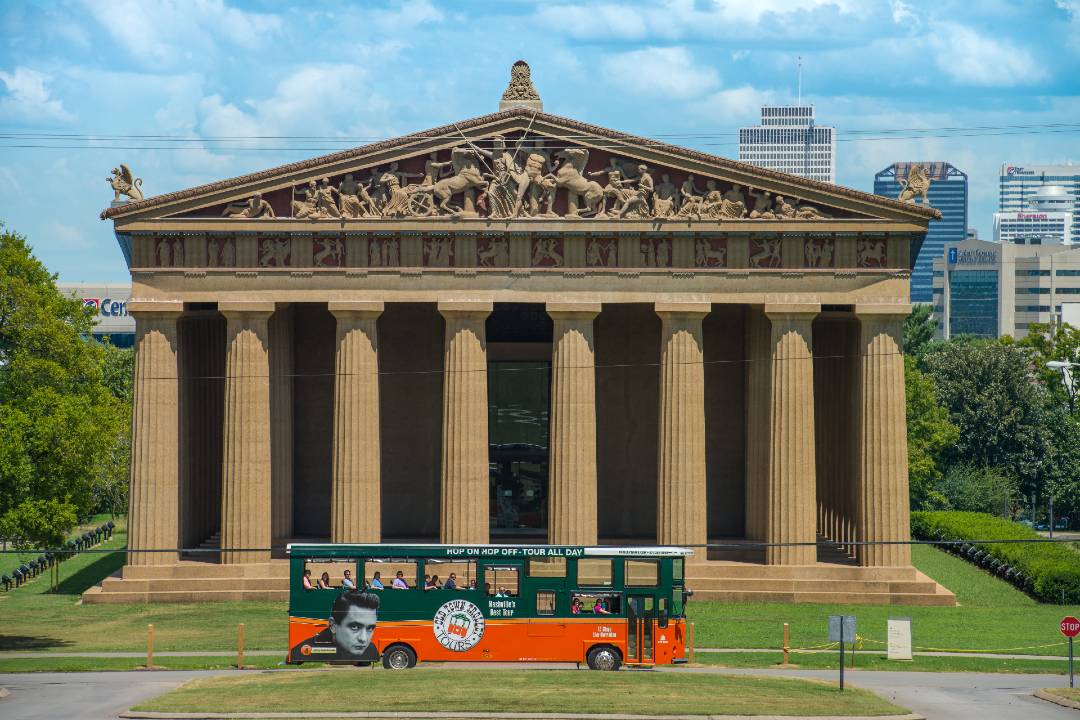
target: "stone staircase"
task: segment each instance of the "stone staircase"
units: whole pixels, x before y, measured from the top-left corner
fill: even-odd
[[[819,603],[846,604],[950,606],[957,604],[953,593],[912,567],[866,568],[845,564],[822,562],[805,566],[776,566],[736,561],[692,559],[686,564],[686,586],[694,591],[694,599],[733,602]]]
[[[281,560],[243,565],[221,565],[213,562],[183,560],[173,566],[126,566],[118,573],[104,580],[100,586],[92,587],[83,594],[82,602],[92,604],[115,603],[178,603],[256,600],[287,602],[289,589],[289,566],[287,561]]]

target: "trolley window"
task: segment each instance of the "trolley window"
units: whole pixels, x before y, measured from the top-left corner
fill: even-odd
[[[681,584],[684,578],[684,558],[674,558],[672,561],[672,566],[673,582],[676,584]]]
[[[425,590],[443,589],[453,591],[458,591],[476,588],[476,562],[471,560],[450,560],[442,558],[430,558],[424,560]]]
[[[515,566],[493,565],[485,565],[484,570],[484,586],[486,595],[500,597],[517,597],[519,593],[519,568]]]
[[[367,587],[376,590],[412,590],[417,588],[417,576],[418,564],[415,560],[400,558],[370,558],[365,561],[364,568],[364,580]]]
[[[653,587],[657,585],[658,579],[658,561],[654,560],[626,560],[625,565],[625,586],[648,587]]]
[[[611,586],[613,579],[613,563],[612,559],[592,558],[582,558],[577,560],[577,585],[582,586]]]
[[[618,615],[622,613],[621,602],[621,594],[608,592],[575,592],[571,594],[571,615]]]
[[[537,615],[546,616],[550,616],[555,614],[555,593],[550,591],[538,591],[536,594],[536,611]]]
[[[313,558],[305,561],[304,566],[305,575],[310,570],[309,580],[312,589],[341,589],[347,587],[344,581],[347,576],[355,587],[357,574],[357,562],[351,559]]]
[[[528,577],[563,578],[566,576],[566,557],[553,557],[551,558],[536,558],[528,560]]]

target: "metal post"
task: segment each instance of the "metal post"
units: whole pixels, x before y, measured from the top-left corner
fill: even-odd
[[[844,688],[844,627],[843,616],[841,616],[840,627],[840,638],[839,642],[840,660],[840,681],[839,688],[842,692]]]
[[[1049,521],[1048,525],[1049,529],[1049,538],[1053,540],[1054,522],[1053,497],[1052,492],[1049,496]]]
[[[154,624],[148,624],[147,629],[147,658],[146,667],[148,670],[153,668],[153,644]]]
[[[1073,642],[1073,638],[1069,637],[1068,641],[1069,647],[1069,659],[1068,663],[1069,677],[1069,687],[1074,689],[1074,665]]]
[[[788,666],[789,662],[790,643],[789,638],[789,623],[785,622],[783,625],[784,640],[783,653],[783,666]]]
[[[237,667],[239,669],[244,669],[244,623],[240,623],[238,626],[238,644]]]

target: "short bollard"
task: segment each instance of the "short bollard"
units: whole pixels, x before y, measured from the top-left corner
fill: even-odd
[[[148,624],[147,631],[147,654],[146,669],[153,669],[153,640],[154,628],[153,624]]]
[[[788,666],[789,664],[790,643],[789,628],[789,623],[785,622],[783,625],[783,633],[784,637],[783,644],[783,666]]]
[[[244,669],[244,623],[240,623],[238,626],[238,643],[237,666],[236,664],[237,669]]]

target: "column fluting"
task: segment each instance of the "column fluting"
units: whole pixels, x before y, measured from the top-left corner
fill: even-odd
[[[132,565],[165,565],[178,562],[180,497],[178,441],[179,437],[178,344],[177,322],[184,305],[179,302],[130,301],[126,308],[136,321],[130,478],[127,564]],[[164,550],[173,552],[131,552],[141,550]]]
[[[661,371],[657,511],[657,541],[661,544],[703,544],[707,542],[703,338],[702,321],[711,310],[710,303],[656,303],[655,310],[662,320],[661,339]]]
[[[223,447],[221,549],[221,563],[228,564],[267,562],[270,558],[271,530],[271,460],[269,342],[268,321],[275,308],[273,302],[220,302],[219,309],[226,318],[226,366]]]
[[[856,314],[859,320],[861,365],[859,401],[859,424],[858,540],[865,542],[882,541],[889,542],[910,540],[910,514],[907,463],[906,408],[902,346],[902,324],[911,307],[856,305]],[[905,544],[888,545],[860,545],[857,554],[860,566],[911,566],[910,547]]]
[[[327,307],[337,320],[335,372],[333,459],[331,498],[331,541],[337,543],[377,543],[381,541],[381,464],[377,321],[384,308],[383,302],[330,302]]]
[[[552,544],[595,545],[597,541],[596,399],[595,370],[594,320],[601,310],[600,303],[547,303],[546,308],[554,323],[550,423],[548,542]]]
[[[780,545],[767,547],[766,563],[776,565],[806,565],[816,563],[816,489],[812,323],[820,308],[816,305],[765,305],[765,313],[771,323],[771,409],[767,539],[769,543],[810,543],[805,545]]]
[[[480,544],[489,542],[489,471],[486,319],[492,310],[492,302],[444,301],[438,303],[438,309],[445,321],[443,379],[443,416],[440,515],[440,538],[443,543]]]
[[[283,543],[292,537],[293,531],[293,362],[293,329],[292,310],[289,305],[278,305],[268,324],[269,342],[271,443],[271,488],[272,520],[271,536],[275,544]]]

